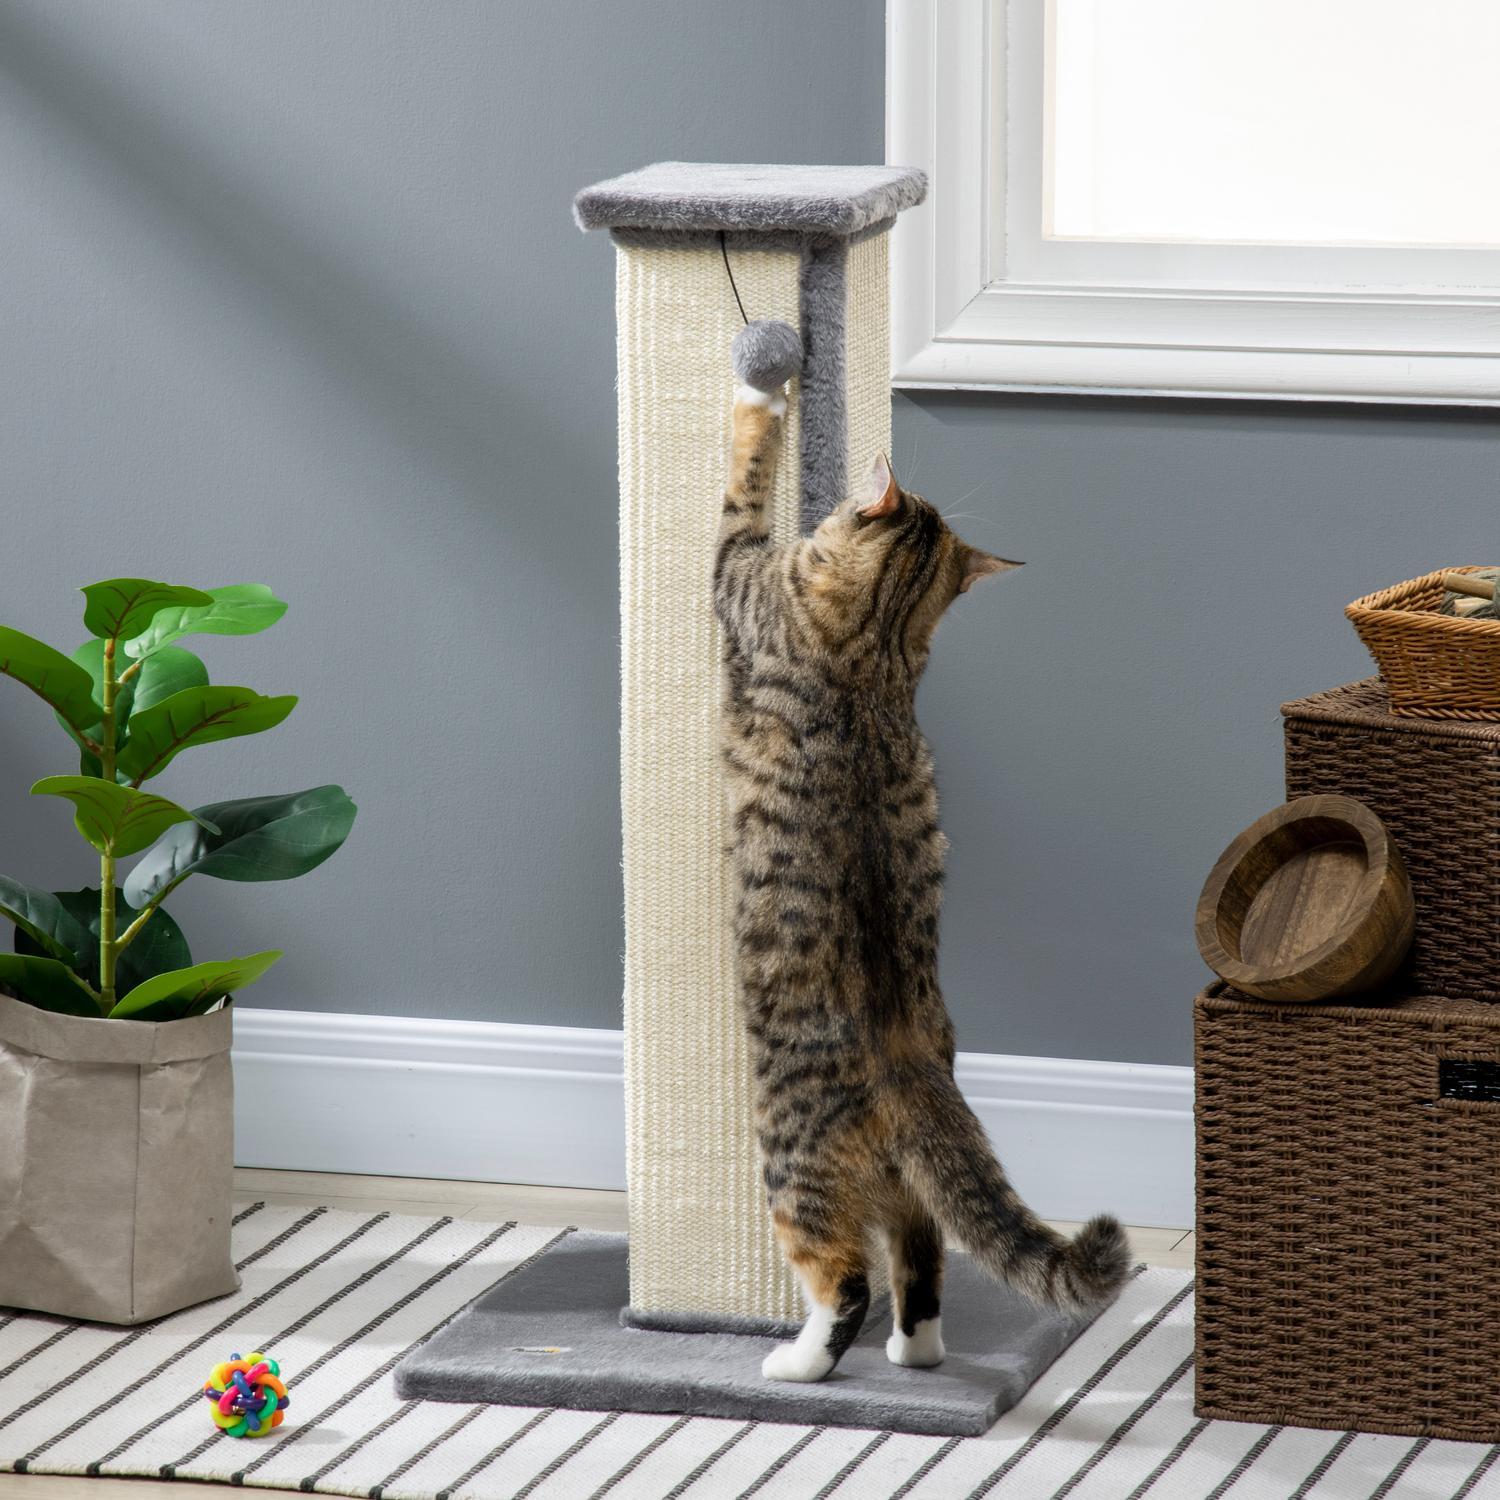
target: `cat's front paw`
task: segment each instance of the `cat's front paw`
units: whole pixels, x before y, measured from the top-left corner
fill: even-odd
[[[835,1363],[833,1356],[823,1347],[806,1348],[795,1342],[779,1344],[762,1361],[762,1375],[767,1379],[806,1383],[820,1381],[830,1373]]]
[[[940,1318],[918,1321],[911,1336],[906,1334],[898,1326],[894,1328],[886,1344],[887,1358],[894,1364],[905,1367],[930,1368],[939,1364],[945,1359],[945,1349],[941,1334]]]
[[[753,386],[741,382],[736,384],[734,398],[736,405],[747,405],[764,407],[774,417],[779,419],[784,417],[787,409],[787,399],[784,386],[771,391],[762,391]]]

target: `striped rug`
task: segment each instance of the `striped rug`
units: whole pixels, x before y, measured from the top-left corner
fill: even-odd
[[[168,1477],[373,1497],[481,1497],[485,1500],[897,1500],[976,1500],[988,1496],[1049,1500],[1398,1500],[1500,1497],[1500,1447],[1196,1421],[1191,1412],[1191,1282],[1183,1271],[1147,1270],[985,1438],[947,1439],[694,1418],[398,1402],[391,1372],[406,1352],[488,1286],[558,1241],[553,1228],[256,1205],[239,1213],[234,1234],[244,1287],[235,1295],[129,1332],[26,1314],[0,1314],[0,1471]],[[276,1438],[252,1443],[219,1436],[198,1389],[215,1361],[252,1348],[271,1350],[289,1378],[293,1405]]]

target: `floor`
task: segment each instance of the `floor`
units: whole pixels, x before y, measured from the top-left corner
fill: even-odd
[[[625,1193],[612,1191],[250,1169],[236,1170],[236,1199],[327,1206],[357,1211],[449,1215],[474,1219],[618,1230],[626,1229]],[[222,1493],[224,1487],[161,1481],[0,1474],[0,1495],[10,1500],[181,1500],[187,1487]],[[1129,1235],[1137,1257],[1150,1265],[1190,1268],[1193,1260],[1193,1233],[1183,1229],[1130,1227]],[[1078,1225],[1054,1220],[1057,1229],[1074,1230]]]

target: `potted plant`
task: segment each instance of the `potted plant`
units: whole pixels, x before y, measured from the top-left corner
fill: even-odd
[[[276,950],[195,964],[186,938],[162,904],[189,877],[255,881],[293,878],[314,868],[344,843],[356,807],[337,785],[185,808],[144,787],[186,749],[273,728],[289,715],[297,699],[211,683],[204,662],[177,642],[194,634],[249,635],[275,624],[287,608],[265,585],[243,584],[205,590],[122,577],[84,587],[87,641],[70,657],[19,631],[0,626],[0,670],[48,703],[80,752],[79,773],[44,777],[30,791],[72,803],[75,827],[99,857],[98,886],[49,893],[0,875],[0,914],[15,926],[14,953],[0,953],[0,1278],[0,1304],[116,1323],[138,1323],[237,1287],[229,1243],[233,1151],[230,994],[261,976],[281,956]]]

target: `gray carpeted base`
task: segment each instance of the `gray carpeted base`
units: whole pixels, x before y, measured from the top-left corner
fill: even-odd
[[[578,1231],[489,1291],[399,1364],[395,1390],[402,1399],[688,1414],[957,1436],[979,1436],[1015,1403],[1087,1323],[1043,1311],[985,1277],[962,1254],[950,1257],[943,1312],[948,1358],[935,1370],[909,1369],[890,1365],[883,1352],[889,1319],[873,1319],[831,1377],[815,1385],[768,1381],[760,1375],[760,1362],[774,1341],[751,1336],[657,1332],[622,1326],[619,1313],[628,1296],[626,1236]]]

